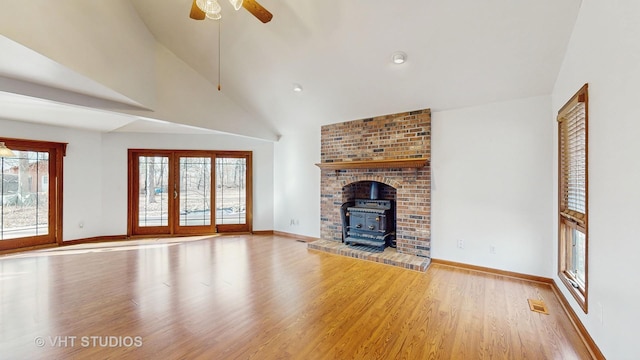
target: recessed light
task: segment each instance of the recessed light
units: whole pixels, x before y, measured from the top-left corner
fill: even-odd
[[[294,83],[293,86],[293,91],[296,92],[302,92],[303,90],[302,86],[299,84]]]
[[[402,64],[406,61],[407,57],[407,54],[401,51],[398,51],[392,54],[392,60],[394,64]]]

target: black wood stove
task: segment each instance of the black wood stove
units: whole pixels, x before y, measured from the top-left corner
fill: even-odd
[[[365,199],[356,199],[355,202],[345,203],[343,206],[343,232],[344,242],[348,245],[364,245],[378,248],[378,250],[382,250],[387,246],[395,247],[395,205],[393,200]]]

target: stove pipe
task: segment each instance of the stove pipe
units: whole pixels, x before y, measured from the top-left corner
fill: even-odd
[[[370,199],[373,200],[377,200],[379,196],[379,183],[377,182],[371,182],[370,195]]]

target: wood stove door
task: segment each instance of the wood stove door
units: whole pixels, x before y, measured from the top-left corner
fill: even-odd
[[[360,212],[350,212],[349,217],[349,225],[351,229],[357,229],[361,230],[365,229],[365,214]]]
[[[384,231],[386,227],[386,220],[384,215],[376,214],[367,214],[365,226],[366,229],[372,231]]]

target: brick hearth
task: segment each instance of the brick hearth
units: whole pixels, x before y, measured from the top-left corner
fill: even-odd
[[[418,271],[426,271],[430,263],[430,259],[406,254],[401,254],[392,248],[387,248],[382,252],[375,252],[364,250],[358,247],[353,247],[336,241],[326,240],[318,240],[308,244],[308,249],[317,250],[334,254],[372,261]]]

